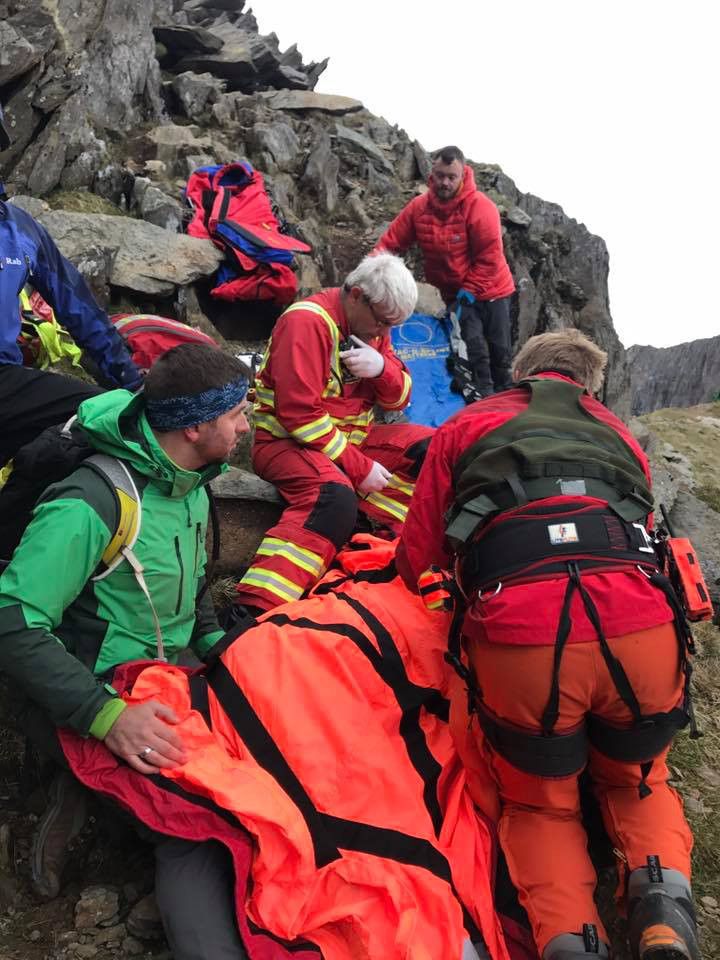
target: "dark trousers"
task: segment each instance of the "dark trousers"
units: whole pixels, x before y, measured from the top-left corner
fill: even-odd
[[[125,811],[104,800],[122,820],[135,826],[142,839],[153,843],[156,863],[155,894],[166,935],[174,960],[247,960],[247,953],[241,941],[237,926],[234,895],[235,881],[231,857],[225,847],[217,841],[196,842],[162,835],[150,830]],[[34,702],[17,702],[18,728],[22,729],[36,748],[61,768],[69,769],[54,726],[47,715]]]
[[[35,438],[49,426],[64,423],[74,415],[81,401],[103,392],[100,387],[85,383],[75,378],[11,364],[0,364],[0,467],[10,460],[20,448]]]
[[[15,456],[20,449],[35,439],[48,427],[65,423],[74,415],[82,401],[103,392],[100,388],[74,378],[10,364],[0,364],[0,467]],[[0,493],[0,558],[5,561],[9,560],[30,519],[29,511],[34,504],[28,501],[27,478],[12,475]]]
[[[511,349],[510,296],[490,301],[476,301],[471,304],[463,303],[460,315],[460,324],[462,336],[467,348],[468,360],[473,373],[474,382],[479,392],[486,395],[508,389],[512,386],[511,371]]]

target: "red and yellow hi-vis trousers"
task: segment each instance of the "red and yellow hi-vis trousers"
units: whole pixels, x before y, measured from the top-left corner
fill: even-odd
[[[358,508],[398,533],[404,521],[416,480],[433,428],[405,423],[373,425],[360,448],[370,459],[378,461],[394,474],[388,486],[378,493],[371,493],[360,501],[348,477],[324,454],[301,446],[293,440],[280,439],[256,444],[253,453],[253,465],[259,475],[276,486],[288,505],[278,523],[267,532],[250,566],[237,587],[237,602],[268,610],[285,602],[299,599],[322,576],[338,550],[349,538],[354,530]]]
[[[585,922],[595,924],[603,941],[608,942],[593,898],[597,877],[587,851],[587,837],[581,821],[578,777],[546,778],[521,772],[488,745],[475,720],[468,729],[467,694],[462,684],[454,685],[450,726],[469,775],[468,782],[474,801],[493,819],[499,815],[498,834],[520,902],[526,909],[540,955],[551,938],[566,933],[580,933]],[[648,855],[658,854],[663,867],[679,870],[689,879],[692,836],[678,795],[668,784],[667,749],[655,759],[646,781],[652,792],[641,800],[638,789],[641,778],[640,766],[611,759],[590,747],[588,765],[606,829],[620,859],[620,893],[624,893],[624,878],[628,872],[646,865]],[[469,656],[486,706],[499,718],[536,733],[550,692],[554,646],[519,646],[471,640],[467,642]],[[607,641],[624,668],[644,714],[669,711],[682,699],[683,679],[678,662],[678,643],[672,622]],[[631,725],[631,713],[620,699],[601,654],[599,642],[568,643],[563,653],[560,671],[560,711],[556,732],[573,729],[591,712],[615,726]],[[494,780],[499,796],[499,809],[488,789],[488,775]],[[470,744],[469,731],[476,733]]]

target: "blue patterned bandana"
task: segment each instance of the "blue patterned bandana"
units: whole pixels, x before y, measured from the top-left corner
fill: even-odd
[[[214,420],[235,407],[245,399],[249,384],[245,378],[239,378],[219,388],[211,388],[198,394],[154,400],[146,400],[146,416],[151,427],[161,432],[170,432]]]

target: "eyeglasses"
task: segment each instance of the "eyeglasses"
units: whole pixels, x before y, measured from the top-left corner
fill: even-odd
[[[368,308],[377,326],[382,328],[389,329],[396,325],[397,321],[379,317],[375,311],[372,303],[365,294],[362,299],[365,304]]]

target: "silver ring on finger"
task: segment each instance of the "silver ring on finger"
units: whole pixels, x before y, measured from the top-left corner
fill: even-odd
[[[138,756],[144,761],[147,761],[149,755],[153,752],[153,748],[149,746],[145,746]]]

